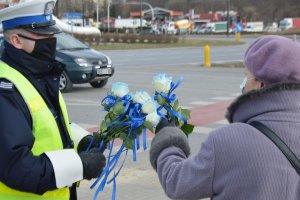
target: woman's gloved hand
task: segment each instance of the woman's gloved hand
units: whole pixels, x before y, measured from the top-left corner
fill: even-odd
[[[177,126],[175,124],[175,119],[173,118],[172,117],[171,121],[167,120],[168,119],[161,118],[155,129],[155,134],[157,133],[165,127],[173,127]]]
[[[157,167],[157,159],[161,152],[165,149],[172,146],[179,148],[184,152],[187,157],[188,157],[190,153],[190,149],[187,136],[185,134],[180,128],[176,127],[175,121],[174,119],[170,121],[167,120],[163,118],[161,118],[161,119],[157,126],[156,125],[155,133],[155,137],[152,139],[150,151],[150,160],[151,164],[156,171]]]

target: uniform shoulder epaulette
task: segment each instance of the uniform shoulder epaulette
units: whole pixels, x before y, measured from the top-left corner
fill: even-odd
[[[15,85],[11,82],[6,80],[0,80],[0,90],[12,90],[14,86]]]

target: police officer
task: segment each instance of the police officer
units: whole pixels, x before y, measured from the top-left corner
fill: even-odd
[[[55,60],[56,44],[55,34],[62,31],[55,26],[55,22],[52,18],[52,12],[57,0],[31,0],[0,10],[0,19],[2,23],[4,34],[4,51],[0,63],[0,194],[0,199],[57,199],[61,200],[76,199],[75,183],[83,179],[90,179],[98,177],[107,163],[103,154],[96,149],[86,152],[86,148],[92,138],[84,133],[72,135],[82,131],[72,131],[69,122],[65,104],[59,89],[60,76],[64,68],[63,64]],[[99,144],[93,144],[94,148]]]

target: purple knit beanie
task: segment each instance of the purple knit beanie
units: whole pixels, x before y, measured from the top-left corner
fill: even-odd
[[[279,82],[300,82],[300,43],[294,41],[285,37],[277,36],[271,35],[273,36],[264,36],[260,37],[252,43],[245,53],[244,61],[246,66],[256,79],[262,82],[266,85],[273,84]]]

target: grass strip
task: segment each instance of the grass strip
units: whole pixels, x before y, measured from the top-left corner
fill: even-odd
[[[181,40],[180,40],[176,43],[107,43],[99,45],[92,45],[91,47],[97,50],[118,50],[135,49],[139,49],[160,48],[169,48],[188,47],[204,47],[205,45],[214,46],[224,46],[241,45],[246,43],[244,42],[229,41],[221,40],[198,40],[192,39],[194,40],[188,39],[183,39]]]
[[[220,67],[235,68],[244,68],[244,63],[240,61],[234,61],[232,62],[216,63],[211,63],[211,67]],[[204,64],[201,64],[202,67],[204,67]]]

